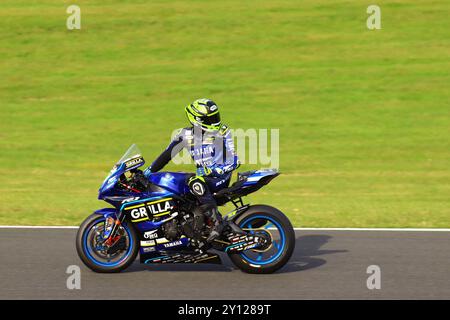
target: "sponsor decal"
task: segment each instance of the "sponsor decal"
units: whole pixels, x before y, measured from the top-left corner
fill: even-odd
[[[135,158],[130,160],[125,163],[125,166],[127,169],[144,162],[144,159],[141,157],[137,157],[139,158]]]
[[[196,159],[200,157],[206,158],[207,157],[211,157],[214,153],[215,155],[215,149],[212,144],[208,144],[204,141],[202,146],[197,148],[194,148],[189,151],[192,157],[192,158]]]
[[[144,233],[144,238],[147,239],[154,239],[158,237],[157,232],[157,230],[151,230],[153,231],[148,231]]]
[[[127,212],[129,212],[132,220],[132,222],[139,222],[147,220],[152,216],[157,216],[164,215],[169,213],[173,207],[171,203],[172,198],[164,199],[147,203],[143,203],[123,209]]]
[[[160,238],[155,241],[159,244],[169,243],[168,242],[170,241],[165,238]]]
[[[232,244],[225,249],[225,252],[236,252],[251,249],[256,247],[259,246],[259,242],[261,238],[254,236],[241,236],[237,237],[229,238],[230,241],[231,239]]]
[[[125,199],[121,202],[122,204],[138,200],[141,198],[139,197],[131,197],[126,199]]]
[[[167,248],[168,248],[180,245],[182,244],[182,241],[178,241],[180,240],[164,244],[164,247]]]
[[[144,253],[152,252],[156,251],[156,248],[154,247],[143,247],[142,250]]]
[[[221,180],[215,184],[217,185],[215,186],[219,186],[226,182],[228,180],[223,179]],[[217,172],[218,172],[217,168],[216,171]]]
[[[143,247],[150,246],[155,246],[156,244],[157,243],[153,240],[148,240],[146,241],[140,241],[140,245]]]
[[[135,220],[137,220],[143,218],[147,218],[148,220],[148,214],[147,210],[144,206],[142,207],[133,209],[130,211],[131,215],[131,217]]]

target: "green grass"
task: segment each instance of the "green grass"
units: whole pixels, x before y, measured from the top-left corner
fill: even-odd
[[[266,203],[281,208],[298,227],[450,227],[450,26],[448,0],[376,1],[382,11],[382,31],[369,31],[366,27],[366,8],[372,1],[285,0],[231,1],[78,0],[82,13],[82,31],[69,31],[65,29],[66,9],[72,1],[1,0],[0,10],[0,224],[79,224],[90,212],[104,205],[97,200],[97,190],[106,173],[132,142],[137,143],[150,163],[167,144],[172,130],[187,125],[182,107],[198,97],[212,97],[222,108],[222,117],[233,128],[280,128],[280,158],[282,175],[266,187],[247,198],[252,203]],[[166,170],[187,170],[191,167],[169,165]],[[259,165],[245,165],[241,170],[256,169]]]

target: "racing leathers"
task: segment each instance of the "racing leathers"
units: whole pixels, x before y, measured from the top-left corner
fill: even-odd
[[[233,139],[230,130],[226,125],[222,125],[220,130],[212,132],[205,131],[196,126],[181,129],[172,140],[169,145],[144,173],[147,174],[160,171],[171,159],[181,151],[185,149],[189,152],[197,167],[196,175],[188,179],[187,183],[192,194],[197,198],[203,213],[213,221],[214,227],[206,241],[212,241],[220,235],[224,226],[222,218],[217,208],[217,204],[213,196],[213,192],[216,192],[228,186],[233,170],[239,166],[238,158],[235,152]]]

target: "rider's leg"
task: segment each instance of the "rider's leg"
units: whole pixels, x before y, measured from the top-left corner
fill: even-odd
[[[192,194],[198,199],[201,205],[202,212],[213,221],[214,225],[213,229],[210,234],[207,240],[208,242],[212,241],[218,237],[222,232],[224,227],[224,223],[222,217],[218,211],[217,204],[212,194],[204,177],[195,176],[188,180],[188,185]]]

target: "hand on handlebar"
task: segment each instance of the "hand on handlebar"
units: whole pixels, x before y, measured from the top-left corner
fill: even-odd
[[[151,170],[151,166],[150,166],[146,168],[143,173],[145,177],[146,177],[148,178],[152,172]]]

